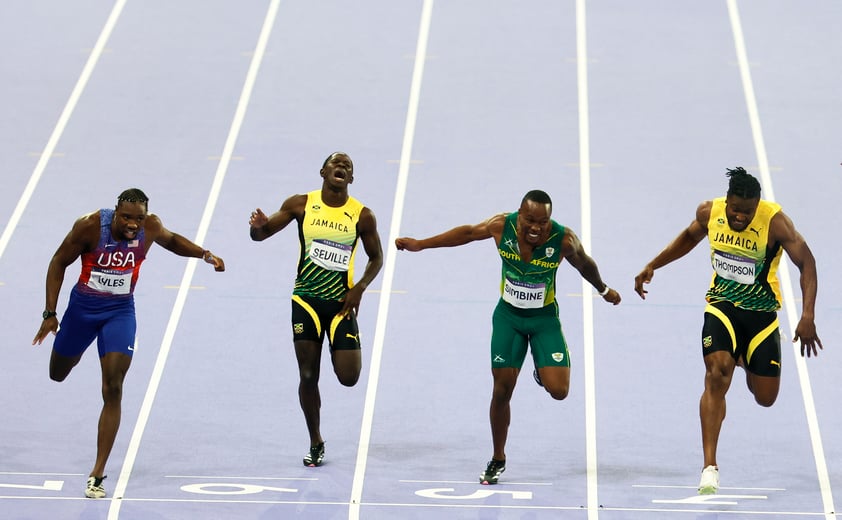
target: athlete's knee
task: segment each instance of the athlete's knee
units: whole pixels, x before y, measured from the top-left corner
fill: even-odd
[[[50,379],[56,382],[60,382],[64,381],[69,374],[70,370],[68,369],[58,369],[51,366],[49,370],[49,375]]]
[[[706,388],[713,391],[720,391],[725,390],[729,387],[736,364],[730,356],[719,356],[715,354],[711,354],[705,358],[706,370],[706,374],[705,378]]]
[[[776,401],[778,394],[777,389],[769,389],[757,388],[761,385],[755,385],[752,390],[755,400],[757,404],[763,407],[771,407]]]
[[[338,370],[336,373],[338,381],[344,386],[349,387],[355,386],[359,379],[359,371],[348,373],[344,373]]]
[[[51,380],[58,382],[64,381],[78,361],[71,358],[66,358],[54,355],[49,364],[49,376]]]
[[[552,398],[556,400],[562,400],[566,399],[569,393],[569,385],[558,385],[554,387],[549,387],[545,386],[545,388]]]
[[[107,402],[110,401],[120,401],[122,397],[123,381],[121,377],[115,377],[103,379],[102,392],[103,400]]]
[[[317,369],[313,369],[302,367],[299,370],[300,386],[308,388],[313,388],[318,386],[319,378],[319,372]]]
[[[763,407],[771,407],[776,401],[778,395],[773,395],[769,396],[759,395],[755,394],[755,399],[756,403]]]
[[[495,382],[492,393],[492,402],[496,404],[505,404],[510,402],[514,390],[514,386],[503,382]]]

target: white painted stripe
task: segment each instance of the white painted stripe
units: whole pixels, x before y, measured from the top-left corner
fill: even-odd
[[[371,438],[371,434],[385,333],[394,275],[396,250],[394,243],[400,230],[418,111],[433,7],[433,0],[425,0],[422,9],[406,119],[390,229],[387,241],[378,313],[372,349],[370,368],[361,427],[360,437],[350,499],[349,520],[359,520],[360,505]]]
[[[125,492],[163,373],[176,330],[188,295],[198,259],[193,258],[188,261],[150,380],[116,485],[112,496],[117,499],[111,501],[108,513],[108,520],[117,520],[123,496]],[[255,49],[236,110],[199,226],[195,240],[196,244],[203,244],[212,218],[221,188],[245,115],[257,76],[280,4],[280,0],[271,0]]]
[[[590,152],[589,145],[589,114],[586,15],[586,0],[577,0],[576,6],[577,78],[578,90],[579,142],[581,224],[580,239],[585,251],[590,254],[591,234]],[[593,306],[593,298],[582,297],[584,343],[583,344],[585,393],[585,404],[587,499],[588,519],[593,520],[598,519],[599,513],[597,467],[596,425],[596,405]],[[590,283],[582,279],[582,293],[586,295],[594,293]]]
[[[209,475],[165,475],[164,478],[183,479],[213,479],[236,480],[254,480],[269,481],[273,480],[290,481],[318,481],[318,478],[306,477],[272,477],[250,476],[231,476]]]
[[[742,27],[736,0],[726,0],[735,43],[736,51],[760,173],[764,199],[775,200],[767,154],[750,70]],[[815,404],[813,398],[806,361],[800,352],[800,345],[793,343],[795,361],[799,378],[805,410],[826,519],[836,519],[835,509],[827,466]],[[798,312],[795,307],[795,298],[787,261],[781,261],[778,273],[783,296],[784,310],[787,316],[791,332],[790,337],[794,337],[794,332],[798,322]]]
[[[44,149],[41,153],[35,168],[19,200],[0,237],[0,257],[1,259],[21,218],[37,186],[40,179],[56,149],[58,143],[73,112],[94,70],[127,0],[117,0],[101,32],[74,88]]]

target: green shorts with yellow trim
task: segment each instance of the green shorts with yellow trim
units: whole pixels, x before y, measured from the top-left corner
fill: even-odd
[[[326,335],[331,350],[357,350],[361,349],[358,323],[353,312],[345,316],[338,315],[344,304],[339,301],[324,300],[297,295],[292,295],[292,320],[293,340],[315,341],[322,344]]]
[[[703,355],[718,351],[729,351],[735,360],[744,359],[746,370],[760,376],[780,377],[781,367],[781,356],[780,335],[777,312],[753,311],[740,308],[727,301],[721,301],[708,304],[705,310],[702,334],[702,345]]]
[[[563,334],[559,317],[559,310],[556,302],[539,309],[517,309],[501,299],[495,308],[492,319],[491,358],[492,368],[521,368],[527,353],[527,349],[530,348],[536,368],[551,366],[570,367],[569,351]]]

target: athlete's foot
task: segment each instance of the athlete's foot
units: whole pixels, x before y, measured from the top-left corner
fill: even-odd
[[[700,482],[698,488],[698,493],[701,495],[707,495],[714,494],[718,491],[719,485],[719,476],[718,467],[713,465],[708,465],[702,472]]]
[[[104,487],[102,483],[106,476],[99,477],[95,477],[91,476],[87,481],[85,492],[85,496],[88,498],[96,498],[94,499],[104,498],[106,494]]]
[[[310,467],[317,467],[322,465],[323,463],[325,452],[324,445],[324,441],[315,446],[311,446],[309,452],[304,456],[303,461],[303,465]]]
[[[497,460],[493,459],[488,462],[486,470],[480,476],[479,480],[482,485],[492,485],[497,484],[500,476],[505,470],[505,460]]]

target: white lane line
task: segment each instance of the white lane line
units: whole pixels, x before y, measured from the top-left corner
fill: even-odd
[[[80,75],[44,149],[41,153],[35,168],[19,200],[0,237],[0,257],[1,259],[21,218],[52,156],[54,156],[56,147],[75,108],[100,58],[127,0],[117,0]]]
[[[733,33],[738,61],[761,178],[762,188],[765,193],[764,199],[775,200],[767,154],[750,70],[742,27],[736,0],[727,0],[728,11]],[[793,343],[794,356],[800,383],[805,410],[826,520],[836,519],[835,509],[825,455],[814,401],[806,361],[801,355],[799,344]],[[783,296],[784,309],[787,316],[791,332],[789,337],[794,337],[794,332],[798,322],[798,312],[795,307],[795,298],[787,262],[781,261],[778,272]]]
[[[377,320],[372,349],[369,377],[367,387],[356,463],[350,499],[349,519],[358,520],[367,463],[384,340],[394,274],[396,250],[394,243],[400,230],[417,118],[418,109],[432,15],[433,0],[425,0],[422,7],[413,73],[403,139],[396,190],[390,229],[388,236]]]
[[[588,73],[587,63],[586,0],[577,0],[576,5],[577,76],[578,94],[580,191],[581,215],[581,226],[580,239],[585,250],[590,254],[591,234],[591,216],[589,122]],[[598,485],[597,472],[595,367],[594,342],[593,298],[583,298],[583,325],[584,339],[583,343],[585,394],[586,461],[587,471],[587,507],[589,520],[597,520],[599,515]],[[586,295],[594,292],[588,281],[582,279],[582,293]]]
[[[198,259],[193,258],[188,261],[150,380],[113,494],[119,500],[112,500],[108,513],[108,520],[118,520],[120,505],[129,480],[162,376],[173,340],[191,285]],[[255,49],[223,151],[199,226],[195,240],[196,244],[202,244],[205,240],[226,172],[239,134],[272,28],[277,15],[280,0],[271,0]]]

